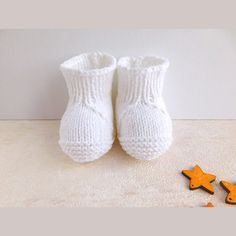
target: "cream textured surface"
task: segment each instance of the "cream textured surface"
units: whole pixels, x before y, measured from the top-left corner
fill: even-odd
[[[174,143],[168,152],[159,159],[151,161],[139,161],[126,155],[117,142],[110,151],[102,158],[92,163],[83,164],[75,163],[63,153],[57,143],[58,135],[59,121],[0,121],[0,206],[42,207],[79,206],[94,206],[99,207],[103,206],[168,207],[200,207],[210,201],[217,206],[229,206],[224,203],[225,193],[218,183],[221,179],[236,182],[236,120],[221,121],[179,120],[173,122]],[[201,190],[188,191],[188,180],[181,174],[181,170],[189,168],[198,163],[204,170],[217,175],[217,180],[214,184],[216,195],[211,195]]]

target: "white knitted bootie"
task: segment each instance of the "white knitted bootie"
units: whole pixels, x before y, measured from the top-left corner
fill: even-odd
[[[102,53],[88,53],[74,57],[65,62],[61,66],[61,70],[65,78],[69,95],[69,101],[65,112],[62,118],[60,128],[60,138],[59,143],[63,151],[74,160],[80,162],[85,162],[92,161],[99,158],[105,154],[112,146],[114,139],[113,114],[111,94],[113,75],[116,68],[116,59],[108,54]]]
[[[163,79],[169,64],[168,60],[156,57],[124,57],[119,60],[118,65],[118,94],[116,104],[116,112],[118,135],[119,140],[122,147],[128,154],[138,159],[145,160],[149,160],[154,159],[165,152],[170,147],[172,139],[172,123],[167,111],[162,97]]]

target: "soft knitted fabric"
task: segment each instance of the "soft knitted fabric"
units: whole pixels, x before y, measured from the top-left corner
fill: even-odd
[[[118,63],[118,94],[116,104],[116,112],[118,136],[122,148],[130,155],[138,159],[145,160],[155,159],[166,151],[167,151],[171,144],[172,138],[172,122],[168,114],[162,97],[163,79],[169,64],[168,60],[157,57],[122,57]]]
[[[116,59],[108,54],[97,52],[84,54],[74,57],[63,63],[60,68],[65,78],[69,95],[69,101],[65,112],[62,118],[60,128],[60,138],[59,143],[63,151],[74,160],[80,162],[88,162],[99,158],[105,154],[112,146],[114,139],[113,114],[111,94],[113,75],[116,68]]]

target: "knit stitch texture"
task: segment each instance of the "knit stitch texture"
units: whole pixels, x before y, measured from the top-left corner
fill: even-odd
[[[167,112],[165,104],[162,97],[163,79],[169,64],[167,59],[156,57],[122,57],[118,63],[118,94],[116,102],[116,112],[118,136],[122,148],[130,155],[141,160],[148,160],[155,159],[168,150],[172,141],[172,122]]]
[[[60,129],[60,136],[59,143],[63,151],[74,160],[80,162],[88,162],[99,158],[105,154],[112,146],[114,140],[113,113],[111,95],[113,75],[116,68],[116,59],[108,54],[104,53],[97,52],[93,53],[86,53],[72,58],[62,64],[60,68],[65,78],[69,95],[69,101],[65,112],[61,120]]]

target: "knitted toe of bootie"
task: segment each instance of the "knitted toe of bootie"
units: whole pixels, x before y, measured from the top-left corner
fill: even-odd
[[[162,96],[163,78],[169,63],[166,59],[155,57],[126,57],[120,59],[118,63],[118,93],[116,105],[116,109],[118,132],[118,138],[123,149],[130,155],[140,160],[151,160],[157,158],[168,150],[172,142],[172,123],[165,106]]]
[[[128,137],[126,138],[121,138],[119,139],[122,147],[129,155],[135,157],[136,159],[143,160],[152,160],[157,158],[168,150],[171,144],[171,139],[167,137],[168,138],[162,138],[158,137],[154,138],[138,138]]]
[[[155,159],[166,152],[169,148],[172,142],[172,128],[171,121],[168,115],[156,108],[151,106],[143,105],[139,104],[131,108],[127,108],[126,112],[124,113],[119,125],[119,140],[122,147],[128,154],[140,160],[150,160]]]
[[[113,141],[112,143],[60,143],[60,145],[63,151],[72,159],[77,162],[82,162],[80,163],[93,161],[97,159],[98,159],[106,153],[112,146]]]
[[[61,70],[65,78],[69,95],[69,101],[65,112],[61,120],[60,129],[60,138],[59,143],[63,151],[74,160],[80,162],[87,162],[95,160],[99,158],[109,151],[114,140],[113,113],[111,97],[111,93],[113,76],[116,65],[116,61],[114,57],[104,53],[86,53],[72,58],[61,65]]]
[[[95,111],[92,108],[79,104],[71,106],[63,116],[60,127],[60,138],[59,143],[63,151],[70,157],[74,160],[80,162],[87,162],[95,160],[99,158],[109,151],[113,143],[114,139],[114,132],[112,120],[108,121],[104,116]]]

